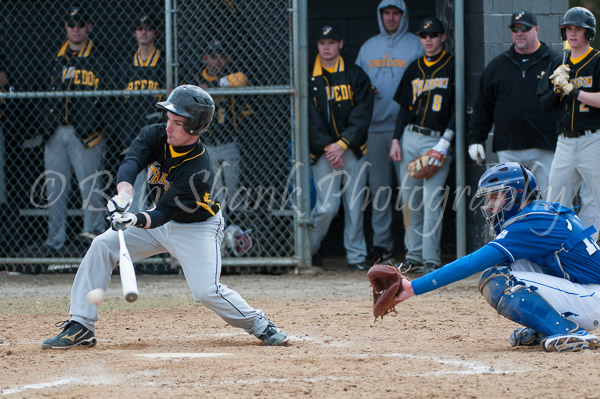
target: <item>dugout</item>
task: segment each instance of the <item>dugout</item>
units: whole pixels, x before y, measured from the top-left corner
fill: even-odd
[[[254,262],[244,259],[232,260],[261,267],[270,264],[296,265],[300,253],[298,231],[308,228],[307,220],[295,218],[288,189],[294,177],[290,172],[290,144],[295,137],[298,119],[306,117],[295,108],[295,93],[294,71],[299,63],[312,64],[316,51],[314,40],[315,29],[327,23],[335,24],[347,38],[343,56],[353,61],[363,42],[378,32],[376,16],[377,0],[284,1],[276,0],[154,0],[143,3],[125,1],[91,0],[74,1],[8,0],[0,3],[0,52],[4,66],[12,72],[11,88],[0,94],[0,101],[4,102],[7,118],[19,113],[25,116],[11,118],[11,127],[5,126],[6,152],[6,179],[10,194],[8,207],[0,208],[3,228],[12,233],[2,234],[4,257],[14,257],[20,249],[31,244],[42,243],[45,238],[47,210],[40,205],[46,200],[40,190],[32,190],[44,170],[44,147],[33,140],[48,128],[42,104],[53,97],[47,86],[49,61],[64,40],[63,21],[66,9],[78,4],[91,14],[94,25],[91,36],[103,49],[106,55],[103,67],[116,73],[123,59],[130,60],[135,41],[132,35],[132,21],[142,13],[153,12],[161,32],[160,47],[166,54],[172,45],[172,71],[175,84],[194,83],[209,39],[220,37],[248,74],[249,88],[218,89],[215,93],[225,96],[242,96],[254,111],[241,138],[243,169],[240,177],[246,187],[254,188],[270,184],[274,193],[266,192],[274,205],[265,206],[264,195],[250,198],[247,211],[232,214],[232,219],[244,228],[252,228],[260,244],[252,255]],[[489,61],[510,46],[510,34],[507,28],[514,2],[469,0],[459,3],[464,6],[464,29],[465,105],[467,116],[477,89],[479,75]],[[551,2],[527,1],[519,4],[537,14],[541,28],[540,39],[560,49],[558,26],[560,17],[569,6],[568,0],[555,0]],[[406,0],[410,13],[410,31],[414,30],[420,18],[433,14],[444,21],[448,29],[450,49],[454,49],[454,10],[458,3],[452,0]],[[76,180],[72,179],[67,232],[70,241],[75,246],[81,227],[81,205]],[[476,209],[465,216],[468,252],[484,243],[483,221]],[[456,253],[456,214],[452,209],[446,213],[443,225],[442,248],[444,256],[451,257]],[[297,20],[306,21],[308,45],[306,59],[295,60]],[[333,225],[325,245],[334,256],[343,254],[339,217]],[[397,212],[393,216],[397,253],[403,253],[401,213]],[[469,163],[468,156],[465,171],[467,186],[474,186],[483,169]],[[108,137],[115,137],[121,127],[112,122]],[[173,26],[167,24],[166,4],[173,17]],[[306,20],[297,18],[299,9],[309,12]],[[453,167],[448,183],[453,188],[455,172]],[[121,99],[128,94],[116,93]]]
[[[508,29],[511,14],[520,7],[536,14],[540,28],[539,39],[560,51],[562,47],[558,27],[560,19],[568,8],[575,5],[566,0],[547,2],[536,1],[516,2],[500,2],[489,0],[465,0],[462,4],[464,11],[464,94],[467,125],[477,93],[481,72],[492,59],[508,49],[511,44],[511,35]],[[314,36],[322,25],[331,24],[338,28],[344,37],[343,57],[351,61],[355,60],[362,43],[380,31],[375,16],[379,0],[332,0],[325,2],[309,0],[308,7],[309,61],[311,66],[317,53]],[[479,178],[487,166],[497,161],[497,156],[491,152],[491,134],[487,143],[488,165],[480,166],[472,162],[465,149],[465,164],[466,226],[465,237],[467,253],[477,249],[489,240],[487,227],[473,195]],[[409,13],[409,31],[414,32],[419,21],[426,16],[435,16],[444,22],[448,36],[446,48],[456,54],[454,10],[459,1],[451,0],[405,0]],[[455,157],[447,182],[451,192],[444,215],[441,246],[443,259],[450,260],[456,257],[457,213],[452,205],[456,197],[456,161]],[[321,256],[344,256],[343,237],[343,214],[341,209],[324,241],[320,251]],[[401,211],[393,210],[393,229],[396,259],[401,259],[404,254],[402,216]],[[370,210],[366,211],[365,231],[368,246],[371,240]]]

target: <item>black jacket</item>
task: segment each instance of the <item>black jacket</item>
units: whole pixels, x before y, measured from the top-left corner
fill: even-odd
[[[514,46],[491,61],[485,69],[481,77],[479,90],[467,136],[468,144],[484,144],[493,123],[495,124],[493,143],[493,151],[530,149],[535,148],[555,151],[557,136],[553,115],[543,112],[540,105],[540,98],[536,95],[538,84],[545,74],[548,66],[552,60],[559,57],[558,53],[542,42],[537,51],[529,55],[527,63],[522,61],[523,55],[516,53]]]
[[[366,145],[368,130],[372,114],[374,98],[373,88],[368,77],[362,69],[354,64],[346,64],[341,56],[335,67],[335,72],[331,73],[322,68],[319,57],[317,55],[309,88],[311,99],[309,106],[310,151],[313,162],[317,161],[320,156],[324,153],[325,147],[332,143],[338,142],[343,146],[353,150],[357,158],[361,158],[367,151]]]

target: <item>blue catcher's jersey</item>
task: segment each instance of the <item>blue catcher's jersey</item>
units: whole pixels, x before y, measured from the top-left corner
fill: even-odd
[[[511,263],[520,259],[527,259],[544,268],[544,273],[569,280],[581,284],[600,283],[600,248],[590,236],[595,231],[593,227],[586,229],[583,223],[575,214],[573,210],[555,203],[540,201],[534,201],[502,225],[503,230],[495,239],[488,244],[499,249],[509,257]]]
[[[595,230],[594,226],[586,228],[572,210],[555,203],[540,201],[534,201],[502,225],[502,231],[496,238],[473,253],[456,260],[435,271],[412,281],[413,291],[418,295],[462,279],[493,266],[509,264],[521,259],[526,259],[542,267],[545,274],[563,278],[579,284],[600,284],[600,249],[590,236]]]

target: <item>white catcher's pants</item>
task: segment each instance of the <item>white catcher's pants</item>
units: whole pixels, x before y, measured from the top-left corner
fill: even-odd
[[[592,331],[598,328],[600,324],[600,284],[577,284],[564,279],[552,276],[542,273],[540,267],[534,263],[523,259],[515,262],[510,265],[511,273],[516,279],[526,284],[528,287],[533,286],[537,288],[537,293],[560,314],[569,313],[574,314],[566,318],[576,322],[583,328],[588,331]]]
[[[130,227],[124,231],[125,240],[133,262],[161,253],[168,252],[179,260],[194,300],[203,304],[232,326],[241,328],[250,334],[257,336],[264,331],[268,323],[262,310],[253,308],[235,291],[220,283],[221,264],[220,247],[223,234],[224,221],[220,213],[203,222],[184,224],[171,221],[155,229],[145,229]],[[70,313],[73,319],[94,332],[97,318],[97,306],[90,304],[86,298],[87,293],[93,289],[99,288],[106,289],[109,283],[112,271],[117,266],[119,259],[119,243],[117,231],[109,230],[96,237],[78,269],[72,289]],[[140,290],[143,297],[144,286],[141,286]]]

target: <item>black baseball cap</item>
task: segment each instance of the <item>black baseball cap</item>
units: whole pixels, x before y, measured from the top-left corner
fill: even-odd
[[[70,8],[68,13],[65,19],[65,22],[89,22],[89,19],[81,7],[77,6],[74,6]]]
[[[339,41],[342,40],[341,36],[338,30],[337,29],[330,25],[326,25],[324,26],[323,26],[319,35],[317,39],[317,41],[325,39],[330,39]]]
[[[445,29],[442,21],[433,17],[429,17],[424,19],[419,23],[418,28],[416,32],[418,34],[424,32],[445,33]]]
[[[136,29],[141,26],[144,25],[148,28],[156,29],[157,25],[156,26],[154,17],[149,15],[145,14],[141,16],[140,16],[135,19],[133,24],[134,28],[135,29]]]
[[[511,19],[511,23],[508,28],[512,28],[516,24],[520,24],[531,27],[537,26],[537,18],[533,13],[526,11],[520,10],[522,11],[517,11],[512,14]]]

